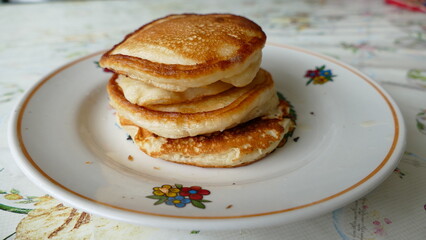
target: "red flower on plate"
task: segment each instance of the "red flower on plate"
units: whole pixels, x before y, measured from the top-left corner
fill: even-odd
[[[318,70],[310,70],[306,71],[305,77],[312,78],[319,76],[320,76],[320,71]]]
[[[190,187],[185,187],[181,188],[180,195],[183,196],[190,196],[188,197],[192,200],[202,200],[204,195],[209,195],[210,193],[210,191],[205,189],[202,189],[202,187],[196,186],[192,186]]]

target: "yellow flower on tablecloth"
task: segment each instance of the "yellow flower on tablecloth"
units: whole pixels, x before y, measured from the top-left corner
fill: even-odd
[[[170,185],[163,185],[160,187],[155,187],[154,186],[153,191],[154,189],[153,194],[157,196],[163,196],[172,197],[176,197],[180,190],[177,188],[175,188]]]
[[[34,201],[39,202],[47,201],[53,199],[52,197],[48,195],[45,195],[40,197],[36,197],[35,196]]]
[[[12,193],[4,195],[4,198],[8,200],[18,200],[23,199],[23,196],[19,195],[20,194],[15,194]]]

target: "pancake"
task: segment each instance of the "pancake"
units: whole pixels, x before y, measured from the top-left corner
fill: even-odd
[[[251,83],[245,87],[239,88],[232,88],[222,93],[195,101],[178,104],[162,105],[154,105],[146,107],[139,106],[128,101],[124,96],[123,92],[116,82],[117,74],[110,79],[107,89],[110,100],[110,104],[120,115],[136,124],[136,125],[162,137],[171,138],[179,138],[221,131],[232,127],[260,116],[264,116],[277,111],[278,99],[271,75],[266,71],[261,69]]]
[[[109,69],[118,74],[124,75],[151,85],[171,91],[184,91],[189,88],[201,87],[220,81],[239,87],[249,84],[256,74],[261,64],[262,49],[266,40],[266,36],[260,27],[255,23],[243,17],[229,14],[183,14],[179,15],[172,15],[150,22],[125,37],[123,41],[104,54],[100,60],[100,66]]]
[[[137,105],[142,106],[161,104],[173,104],[179,103],[186,102],[198,99],[206,96],[210,96],[218,94],[227,90],[234,86],[220,81],[219,81],[206,86],[195,88],[189,88],[183,92],[175,92],[162,89],[145,83],[141,81],[130,78],[123,75],[119,75],[116,81],[123,92],[126,99],[130,102]]]
[[[120,126],[129,133],[135,143],[140,149],[148,155],[154,157],[177,163],[211,168],[215,167],[217,168],[236,167],[249,164],[261,159],[278,147],[283,146],[286,142],[288,137],[292,135],[295,127],[295,116],[291,113],[290,106],[286,101],[281,100],[276,114],[260,117],[221,132],[176,139],[170,139],[159,136],[145,129],[138,127],[132,122],[118,115],[118,121]]]

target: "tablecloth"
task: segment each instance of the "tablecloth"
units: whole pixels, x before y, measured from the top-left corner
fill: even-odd
[[[269,1],[240,0],[234,1],[200,1],[196,0],[178,1],[53,1],[35,4],[0,4],[0,190],[0,239],[14,239],[17,226],[25,221],[37,203],[56,202],[26,178],[16,165],[8,147],[7,131],[8,119],[14,106],[26,89],[51,71],[71,61],[91,53],[109,48],[128,33],[151,20],[171,13],[194,12],[198,13],[227,12],[245,16],[253,20],[263,28],[271,42],[293,45],[328,55],[355,67],[379,83],[393,98],[401,109],[407,128],[407,145],[406,150],[398,166],[390,177],[372,192],[344,207],[316,218],[277,227],[228,231],[189,231],[164,229],[132,225],[92,216],[92,221],[97,221],[89,231],[93,239],[121,238],[130,239],[355,239],[426,239],[426,14],[407,10],[379,1],[362,0],[356,1],[341,0]],[[50,239],[61,238],[60,234],[45,236]],[[42,209],[44,205],[40,204],[37,208]]]

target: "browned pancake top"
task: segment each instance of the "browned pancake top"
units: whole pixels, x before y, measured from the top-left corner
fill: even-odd
[[[104,66],[109,67],[120,63],[128,67],[146,72],[152,75],[164,77],[192,77],[206,74],[230,67],[234,64],[243,62],[255,51],[261,49],[264,45],[266,40],[266,36],[260,27],[255,23],[243,17],[229,14],[209,14],[205,15],[193,14],[182,14],[180,15],[172,15],[156,20],[145,25],[127,36],[124,40],[109,51],[105,53],[100,62]],[[112,54],[116,48],[125,48],[131,51],[139,51],[145,49],[157,48],[167,52],[168,49],[175,55],[181,58],[193,61],[196,64],[169,64],[122,54]],[[121,75],[126,73],[118,71]]]

